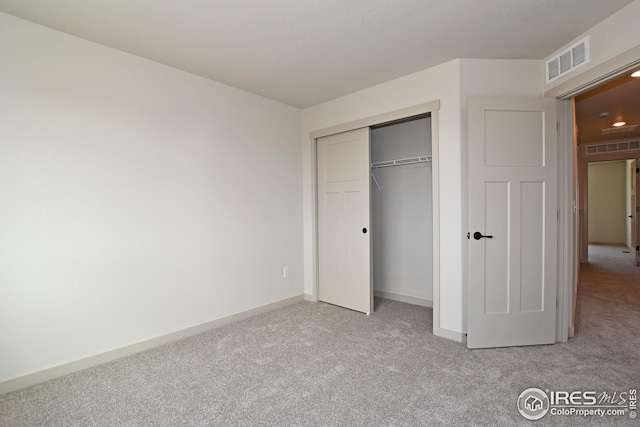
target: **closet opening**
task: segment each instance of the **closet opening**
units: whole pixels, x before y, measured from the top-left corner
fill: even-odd
[[[440,276],[439,135],[438,122],[440,102],[437,100],[360,119],[309,132],[309,139],[312,158],[311,168],[312,224],[311,244],[312,250],[311,264],[312,294],[305,295],[305,300],[317,302],[321,301],[369,314],[375,311],[374,296],[425,306],[432,307],[432,330],[435,335],[463,342],[463,336],[440,327]],[[402,244],[397,247],[397,252],[389,251],[389,244],[385,241],[378,244],[376,260],[386,258],[392,261],[400,256],[406,261],[417,258],[419,266],[408,263],[403,277],[385,283],[384,275],[393,276],[393,268],[381,266],[374,291],[374,224],[373,203],[378,204],[384,185],[393,188],[393,180],[383,176],[380,193],[372,178],[389,172],[384,169],[396,169],[393,179],[401,168],[423,168],[429,179],[423,186],[407,184],[403,190],[414,189],[413,197],[423,201],[427,198],[427,210],[422,219],[422,225],[430,229],[431,234],[410,233],[409,244],[418,236],[424,236],[425,249]],[[375,143],[376,154],[371,158],[371,133],[375,131],[376,139],[385,132],[412,135],[417,130],[421,137],[423,151],[410,151],[410,145],[401,142],[388,153],[390,157],[378,158],[379,149],[384,150],[385,141]],[[432,162],[420,161],[402,166],[371,168],[372,162],[427,157],[432,155]],[[383,210],[375,216],[383,238],[388,226],[387,218],[391,215],[381,202]],[[402,233],[402,226],[410,230],[417,225],[402,217],[396,225]],[[424,263],[430,271],[422,284],[415,277],[416,270],[424,272]],[[355,281],[348,277],[359,277]]]
[[[372,264],[374,296],[429,307],[433,307],[433,244],[432,141],[431,114],[428,113],[370,127],[371,165]]]

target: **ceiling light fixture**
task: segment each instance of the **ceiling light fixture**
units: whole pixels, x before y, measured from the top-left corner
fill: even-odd
[[[614,127],[603,129],[601,130],[601,134],[604,135],[619,134],[621,133],[634,132],[640,125],[636,124],[635,125],[631,125],[618,127]]]
[[[640,70],[636,71],[631,74],[631,77],[640,77]]]
[[[613,124],[614,127],[620,127],[625,125],[627,123],[623,121],[620,121]]]

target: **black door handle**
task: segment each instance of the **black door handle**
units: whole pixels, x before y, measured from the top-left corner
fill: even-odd
[[[367,232],[367,228],[363,228],[362,231],[365,235]]]
[[[475,240],[480,240],[482,238],[493,238],[493,236],[489,235],[483,235],[479,232],[474,232],[473,236]]]

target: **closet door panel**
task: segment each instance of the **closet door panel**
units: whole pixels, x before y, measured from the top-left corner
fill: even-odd
[[[370,179],[370,156],[369,127],[317,139],[318,179],[318,234],[319,300],[366,313],[373,313],[373,294],[371,274]]]

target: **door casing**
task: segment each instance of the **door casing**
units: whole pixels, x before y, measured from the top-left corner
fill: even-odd
[[[589,220],[588,209],[589,205],[587,172],[589,163],[593,163],[610,161],[635,160],[640,156],[640,150],[635,150],[592,154],[586,155],[584,145],[578,148],[578,169],[580,202],[578,205],[580,213],[580,232],[579,241],[580,263],[588,263],[588,228]],[[626,140],[617,140],[611,142],[623,142]],[[638,215],[634,215],[634,220],[637,220]],[[638,189],[636,184],[635,189],[637,195]],[[637,179],[636,173],[633,180]],[[638,139],[632,139],[634,142]]]
[[[558,124],[559,128],[558,141],[559,215],[558,242],[559,246],[558,259],[558,303],[557,342],[565,342],[574,334],[575,304],[580,264],[578,238],[580,231],[579,213],[578,170],[579,164],[576,151],[575,120],[573,112],[573,98],[602,84],[626,74],[640,66],[640,45],[639,45],[581,73],[544,92],[544,97],[552,97],[558,99]]]
[[[440,328],[440,246],[439,165],[438,159],[439,141],[438,115],[440,107],[440,100],[434,101],[396,110],[316,131],[310,133],[311,151],[312,202],[313,228],[312,240],[313,260],[312,270],[313,284],[313,293],[311,300],[317,302],[319,293],[318,284],[319,267],[318,262],[318,208],[317,201],[318,194],[317,171],[317,139],[323,137],[360,128],[373,126],[398,121],[412,117],[429,114],[431,118],[432,160],[432,182],[433,236],[433,331],[435,335],[461,342],[464,342],[464,334]]]

